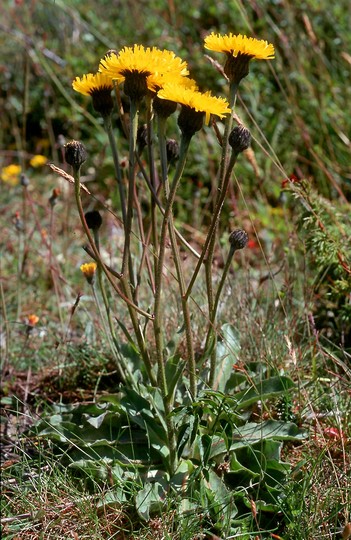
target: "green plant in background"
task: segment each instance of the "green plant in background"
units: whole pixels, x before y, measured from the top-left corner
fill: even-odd
[[[314,318],[315,329],[320,333],[320,339],[326,338],[327,348],[329,347],[328,340],[331,338],[342,346],[342,355],[350,353],[351,317],[351,267],[350,230],[351,222],[347,204],[341,205],[338,212],[330,202],[317,192],[310,182],[303,180],[299,181],[295,180],[290,186],[289,190],[300,204],[299,209],[299,228],[304,240],[311,267],[315,270],[315,275],[312,283],[313,291],[310,308]]]

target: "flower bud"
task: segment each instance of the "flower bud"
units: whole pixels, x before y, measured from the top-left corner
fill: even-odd
[[[97,269],[97,265],[94,261],[89,263],[81,264],[80,269],[84,275],[88,283],[92,285],[94,281],[95,275]]]
[[[27,187],[28,186],[30,182],[28,176],[23,173],[20,176],[20,182],[23,187]]]
[[[173,163],[177,160],[179,159],[179,145],[177,141],[173,139],[168,139],[166,143],[166,146],[167,160],[169,164]]]
[[[236,229],[231,233],[229,237],[229,241],[233,250],[239,250],[245,248],[249,240],[248,235],[243,229]]]
[[[60,194],[60,190],[58,188],[54,188],[51,195],[49,199],[49,203],[52,208],[57,204],[58,198]]]
[[[229,136],[228,141],[234,152],[238,154],[249,148],[251,141],[251,136],[250,131],[246,128],[241,125],[233,128]]]
[[[144,148],[147,146],[148,142],[148,134],[147,125],[143,124],[138,127],[137,134],[137,141],[138,153],[141,154]]]
[[[78,171],[83,163],[87,160],[87,152],[84,145],[78,141],[72,140],[65,145],[65,158],[67,163],[72,166],[75,171]]]
[[[101,227],[102,223],[102,219],[101,215],[99,211],[93,210],[95,211],[89,211],[85,213],[85,219],[89,229],[96,230],[97,230]]]

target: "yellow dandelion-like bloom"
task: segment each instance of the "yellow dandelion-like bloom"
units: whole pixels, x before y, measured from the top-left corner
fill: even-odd
[[[48,160],[47,159],[45,156],[39,154],[34,156],[33,156],[29,162],[31,167],[36,168],[40,167],[46,164]]]
[[[120,83],[124,82],[124,92],[133,99],[140,99],[149,91],[155,91],[155,87],[162,87],[164,83],[164,78],[166,74],[177,78],[188,75],[187,64],[172,52],[167,50],[161,50],[155,47],[151,48],[145,48],[141,45],[135,45],[132,47],[125,47],[117,54],[110,54],[104,57],[100,62],[99,71],[108,75]]]
[[[12,186],[14,186],[18,185],[20,178],[21,170],[21,166],[20,166],[16,164],[10,164],[2,169],[1,174],[1,180],[6,183]]]
[[[90,73],[86,74],[81,77],[76,77],[72,84],[73,89],[78,92],[84,95],[93,96],[93,94],[102,90],[107,90],[111,92],[113,88],[112,78],[105,73],[99,73],[94,74]]]
[[[203,93],[197,90],[194,86],[189,88],[179,85],[175,85],[168,83],[157,94],[159,98],[177,102],[186,107],[193,109],[197,112],[204,113],[205,115],[205,121],[208,125],[211,114],[216,115],[222,118],[227,114],[232,112],[226,99],[219,97],[212,96],[210,92]]]
[[[92,284],[93,282],[97,267],[97,265],[94,261],[89,263],[81,264],[80,269],[84,275],[87,280],[89,284]]]
[[[223,35],[213,33],[206,37],[204,42],[207,49],[219,52],[226,53],[236,56],[240,53],[244,54],[256,59],[263,60],[269,60],[274,58],[275,51],[273,45],[264,40],[260,40],[242,35],[227,34]]]
[[[230,82],[236,85],[238,85],[242,79],[248,75],[249,71],[249,64],[251,59],[269,60],[274,58],[274,46],[266,41],[248,37],[241,35],[232,35],[234,34],[222,35],[213,33],[205,38],[205,48],[222,53],[226,53],[227,57],[224,67],[224,72]]]
[[[184,88],[189,88],[197,91],[197,86],[195,81],[187,77],[174,77],[173,75],[165,74],[162,78],[162,83],[160,87],[159,76],[154,86],[155,93],[162,89],[166,84],[179,85]],[[156,95],[153,100],[153,110],[161,117],[165,118],[176,111],[177,106],[177,102],[173,100],[169,100],[161,98]],[[153,83],[153,77],[152,75],[148,78],[150,87]]]
[[[185,88],[190,88],[197,89],[197,85],[195,81],[189,77],[180,75],[176,73],[171,73],[168,72],[160,74],[158,73],[149,75],[147,78],[147,83],[149,90],[157,92],[167,84],[179,85]]]
[[[74,90],[84,95],[88,95],[92,97],[94,109],[104,117],[106,117],[110,115],[114,106],[111,94],[113,87],[112,79],[108,74],[99,72],[95,74],[90,73],[83,75],[82,78],[76,77],[72,84]]]

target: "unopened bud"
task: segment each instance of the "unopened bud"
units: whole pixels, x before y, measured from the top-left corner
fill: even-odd
[[[58,188],[54,188],[51,195],[49,199],[49,203],[51,207],[54,207],[57,203],[58,198],[60,194],[60,190]]]
[[[144,148],[147,146],[148,142],[148,132],[147,125],[143,124],[138,127],[137,134],[137,139],[138,153],[141,154]]]
[[[28,186],[30,182],[28,176],[22,173],[20,176],[20,182],[23,187],[27,187]]]
[[[177,141],[173,139],[168,139],[166,143],[166,147],[167,159],[168,163],[174,163],[179,157],[179,145]]]
[[[250,131],[246,128],[241,125],[233,128],[229,136],[229,143],[235,153],[238,154],[249,148],[251,141],[251,136]]]
[[[239,250],[245,248],[249,240],[248,235],[243,229],[236,229],[230,234],[229,239],[232,249],[237,250]]]
[[[89,229],[96,230],[97,230],[101,227],[102,223],[102,218],[98,210],[92,210],[94,211],[89,211],[85,213],[85,219]]]
[[[78,171],[83,163],[87,160],[87,152],[84,145],[80,142],[74,140],[69,142],[65,146],[65,158],[67,163],[72,166],[75,171]]]

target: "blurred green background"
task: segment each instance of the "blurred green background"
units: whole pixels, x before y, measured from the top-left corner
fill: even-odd
[[[204,56],[203,39],[210,31],[242,33],[273,42],[277,58],[271,62],[251,62],[251,75],[241,84],[238,114],[250,127],[256,140],[254,146],[257,169],[247,168],[248,183],[254,191],[258,185],[270,197],[276,198],[284,172],[313,179],[322,194],[332,198],[342,191],[349,199],[351,190],[350,155],[350,115],[346,114],[350,101],[350,3],[346,0],[334,2],[308,0],[304,2],[274,1],[239,1],[213,2],[192,0],[146,1],[91,0],[79,1],[6,0],[3,4],[3,14],[0,26],[1,107],[2,111],[1,157],[4,166],[12,161],[17,152],[42,153],[58,161],[57,137],[82,139],[94,151],[99,151],[103,130],[93,112],[90,101],[72,91],[71,84],[74,77],[97,70],[99,60],[107,50],[137,43],[173,50],[189,63],[191,76],[196,79],[201,89],[209,89],[219,94],[223,93],[224,81]]]

